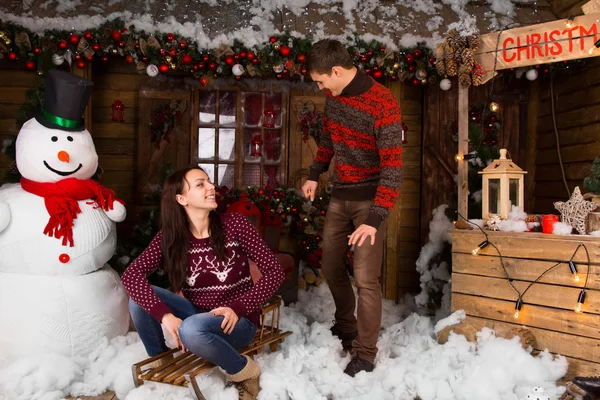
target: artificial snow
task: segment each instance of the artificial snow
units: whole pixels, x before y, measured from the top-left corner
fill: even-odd
[[[556,222],[553,227],[553,231],[552,233],[556,235],[571,235],[573,228],[571,225],[561,222]]]
[[[558,399],[564,390],[553,383],[565,374],[568,364],[564,357],[554,357],[546,352],[535,358],[521,347],[518,337],[508,340],[494,336],[493,331],[485,329],[478,334],[478,344],[470,343],[462,336],[451,333],[446,344],[438,345],[434,332],[460,321],[464,315],[459,311],[434,326],[431,319],[411,312],[407,305],[384,301],[384,313],[375,370],[371,373],[362,372],[353,378],[342,373],[351,357],[343,352],[340,342],[329,331],[334,311],[334,304],[328,287],[324,284],[309,291],[300,291],[298,303],[282,308],[281,327],[292,332],[277,352],[262,351],[256,358],[262,369],[260,400],[379,399],[413,400],[417,395],[423,400],[521,400],[537,386],[542,387],[551,399]],[[163,399],[184,400],[193,399],[187,389],[161,384],[147,383],[135,389],[131,376],[131,365],[147,357],[137,333],[132,332],[106,342],[87,358],[71,358],[49,355],[21,359],[0,370],[0,400],[57,400],[67,396],[97,395],[109,390],[114,391],[120,400],[142,400]],[[234,388],[224,388],[224,377],[218,368],[198,377],[199,386],[208,399],[237,400]]]

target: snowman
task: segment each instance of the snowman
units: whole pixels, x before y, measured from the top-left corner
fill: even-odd
[[[22,177],[21,183],[0,186],[0,368],[17,357],[54,353],[70,356],[86,356],[103,341],[126,333],[129,327],[128,300],[117,273],[106,264],[113,254],[116,246],[116,223],[125,220],[126,209],[113,192],[90,179],[98,167],[98,158],[90,133],[85,129],[82,117],[93,87],[93,82],[63,71],[49,70],[43,105],[32,119],[23,125],[16,142],[16,165]]]

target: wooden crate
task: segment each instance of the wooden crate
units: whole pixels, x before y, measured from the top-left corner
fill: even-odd
[[[599,375],[600,369],[600,238],[580,235],[562,236],[536,233],[488,232],[489,242],[495,244],[502,255],[506,271],[502,267],[498,253],[491,244],[481,250],[476,257],[471,252],[486,238],[480,230],[452,230],[453,269],[452,278],[452,311],[463,309],[468,317],[463,323],[472,325],[478,331],[485,327],[496,330],[498,335],[503,335],[511,329],[526,326],[534,335],[536,340],[535,351],[547,349],[552,353],[564,355],[569,362],[567,378],[579,375]],[[585,248],[580,248],[573,260],[577,267],[581,279],[577,282],[569,268],[568,262],[580,243],[587,247],[591,261],[586,289],[586,296],[582,314],[574,311],[579,294],[584,287],[588,270],[588,264]],[[535,281],[522,298],[523,306],[517,320],[514,316],[518,294],[510,285],[509,279],[522,294],[531,283]],[[560,261],[559,265],[540,277],[548,269]]]

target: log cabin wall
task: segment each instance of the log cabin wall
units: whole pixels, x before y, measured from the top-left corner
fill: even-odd
[[[589,175],[593,160],[600,154],[600,62],[596,57],[580,71],[571,76],[555,78],[552,82],[549,78],[538,82],[539,100],[537,123],[537,134],[535,152],[535,169],[529,172],[531,176],[527,182],[533,187],[531,197],[534,213],[558,213],[553,206],[553,202],[568,199],[576,185],[584,192],[583,179]],[[554,95],[554,114],[560,146],[557,146],[557,136],[554,129],[551,91]],[[560,162],[557,149],[559,149],[564,170],[568,192],[563,181]]]

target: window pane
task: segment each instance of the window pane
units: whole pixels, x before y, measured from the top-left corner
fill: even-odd
[[[199,128],[198,139],[198,157],[201,159],[215,159],[215,128]]]
[[[207,174],[211,180],[211,182],[215,183],[216,182],[214,173],[215,169],[214,164],[210,164],[198,163],[198,166],[204,170]]]
[[[268,115],[272,112],[274,117],[273,120],[273,126],[276,128],[280,128],[282,124],[282,105],[281,107],[282,100],[282,96],[281,92],[270,92],[265,94],[265,102],[263,115]]]
[[[260,165],[253,165],[245,164],[243,167],[243,185],[246,186],[252,185],[256,186],[260,186]]]
[[[489,179],[489,190],[488,194],[489,206],[489,213],[494,214],[498,214],[500,210],[500,179]]]
[[[212,91],[208,91],[200,90],[199,109],[199,123],[206,123],[215,122],[216,102],[216,92]]]
[[[236,92],[221,92],[219,102],[219,124],[224,125],[230,125],[235,124],[236,120]]]
[[[263,182],[264,186],[272,190],[280,186],[279,178],[279,174],[280,166],[275,166],[265,165],[264,167]]]
[[[224,160],[235,160],[235,129],[225,129],[221,128],[219,131],[219,159]]]
[[[234,165],[228,164],[219,164],[218,167],[218,184],[221,186],[225,186],[231,189],[234,187]]]
[[[265,161],[274,162],[279,162],[281,155],[281,131],[274,129],[265,129],[264,133],[263,154]]]
[[[261,93],[244,93],[243,107],[244,119],[244,124],[247,126],[258,126],[261,121],[262,111],[262,98]]]
[[[257,162],[261,160],[260,155],[257,156],[256,154],[263,154],[263,144],[253,145],[252,141],[256,139],[260,139],[260,129],[253,128],[255,129],[244,129],[244,161],[255,161]]]
[[[519,188],[519,179],[515,179],[511,178],[510,180],[509,178],[509,197],[511,204],[516,206],[523,207],[520,203]]]

